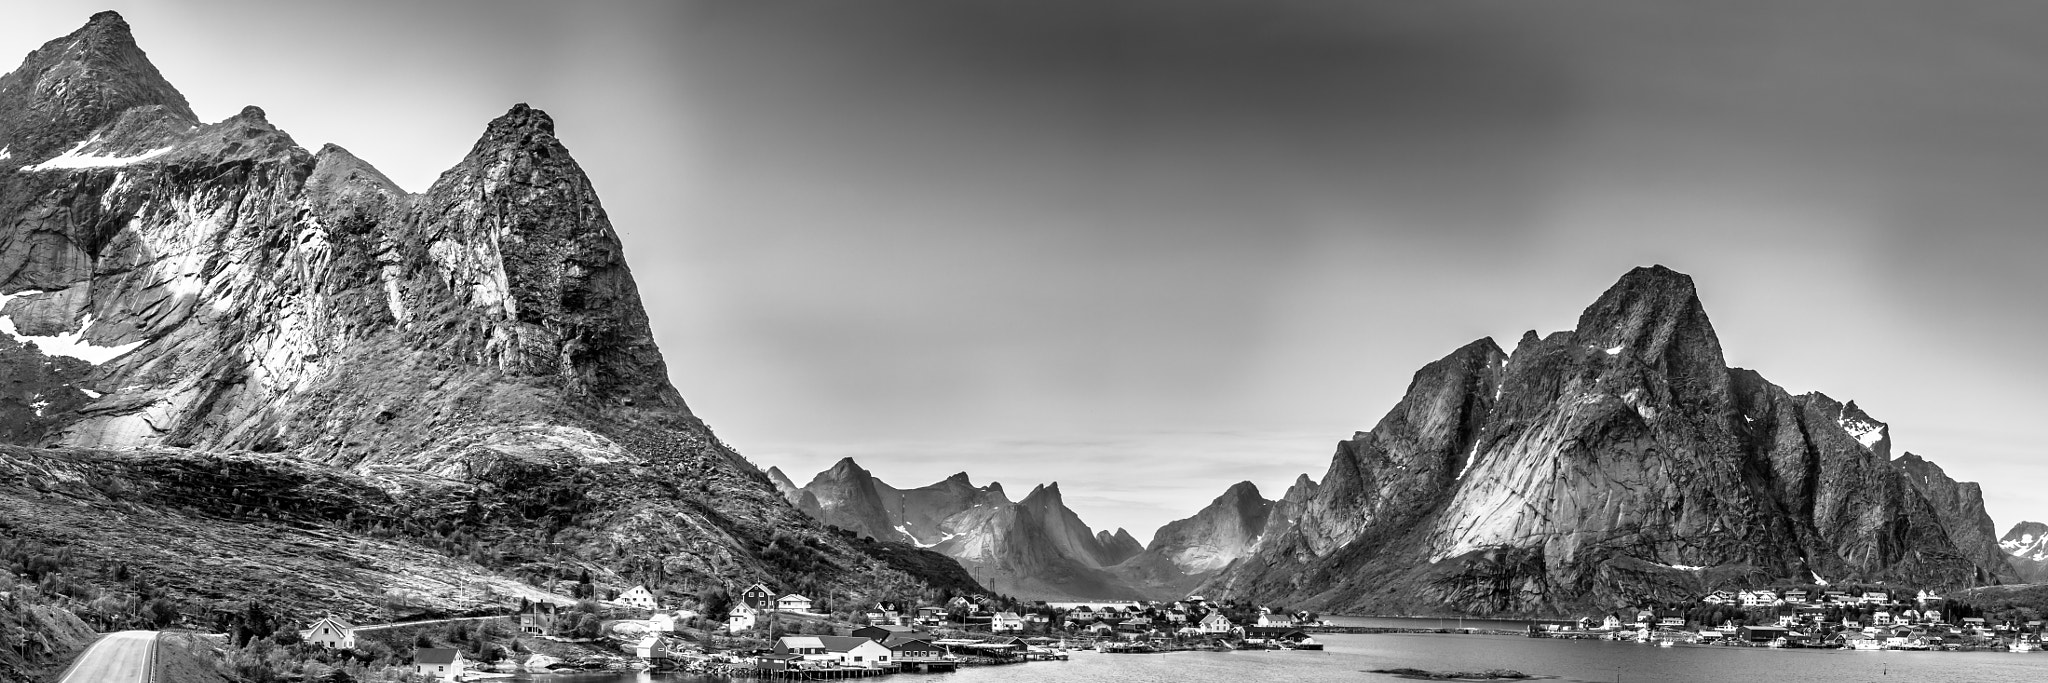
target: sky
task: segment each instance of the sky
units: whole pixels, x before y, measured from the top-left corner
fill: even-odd
[[[1321,479],[1337,442],[1371,426],[1399,399],[1415,369],[1480,336],[1511,346],[1524,330],[1560,331],[1628,268],[1656,263],[1693,275],[1732,365],[1754,369],[1792,392],[1823,391],[1891,424],[1895,451],[1924,454],[1960,480],[1980,481],[1997,526],[2048,518],[2044,449],[2048,268],[2048,5],[2024,2],[1326,2],[759,0],[561,3],[481,0],[299,4],[232,0],[58,1],[8,10],[0,52],[21,55],[109,8],[122,11],[153,61],[209,121],[256,103],[306,147],[340,143],[416,192],[461,158],[489,120],[519,101],[549,111],[620,232],[676,386],[728,444],[801,482],[849,455],[895,486],[924,485],[961,470],[1017,493],[1057,480],[1069,505],[1096,528],[1126,527],[1142,540],[1244,479],[1276,499],[1299,473]]]

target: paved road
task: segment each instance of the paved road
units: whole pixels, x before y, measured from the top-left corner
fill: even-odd
[[[461,621],[470,621],[512,618],[517,615],[498,615],[492,616],[458,618],[367,625],[356,626],[354,630],[359,632],[392,628],[439,624]]]
[[[59,679],[59,683],[150,683],[154,668],[157,632],[149,631],[123,631],[103,636],[86,650]]]

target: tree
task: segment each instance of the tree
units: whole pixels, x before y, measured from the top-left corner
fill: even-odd
[[[176,605],[166,598],[155,598],[144,605],[142,617],[145,622],[155,628],[160,629],[167,627],[176,622],[179,615]]]
[[[701,607],[703,616],[709,619],[722,619],[727,615],[732,606],[732,599],[730,594],[724,587],[708,587],[698,592],[698,600]]]

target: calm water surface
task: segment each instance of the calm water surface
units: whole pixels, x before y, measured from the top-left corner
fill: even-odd
[[[1662,648],[1620,642],[1535,639],[1516,636],[1412,634],[1357,635],[1321,634],[1326,651],[1184,652],[1152,655],[1076,653],[1071,661],[970,668],[951,674],[904,674],[876,680],[891,683],[1029,683],[1067,681],[1099,683],[1181,683],[1209,681],[1407,681],[1364,670],[1407,667],[1435,670],[1476,670],[1504,668],[1581,683],[1720,682],[1811,681],[1821,683],[1878,683],[1891,682],[1962,683],[2048,681],[2048,653],[1875,652],[1686,646]],[[550,683],[711,683],[719,679],[674,675],[606,675],[568,677],[548,676],[528,680]]]

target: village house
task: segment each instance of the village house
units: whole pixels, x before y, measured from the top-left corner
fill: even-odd
[[[818,636],[785,636],[778,639],[773,650],[774,655],[782,656],[795,655],[806,661],[816,662],[823,661],[837,661],[837,656],[828,652],[825,645]]]
[[[870,638],[851,636],[817,636],[816,638],[823,646],[826,652],[832,655],[840,666],[867,668],[884,668],[889,666],[892,654],[892,650],[880,642]]]
[[[354,625],[330,615],[317,621],[309,628],[299,632],[301,639],[309,643],[332,649],[353,649],[356,644]]]
[[[1199,622],[1199,628],[1202,633],[1215,634],[1225,634],[1230,633],[1236,628],[1235,624],[1220,612],[1213,612]]]
[[[1887,593],[1879,592],[1864,592],[1861,597],[1861,603],[1865,605],[1884,605],[1890,603],[1890,597]]]
[[[1790,604],[1801,605],[1806,604],[1808,600],[1808,591],[1798,589],[1786,590],[1783,596],[1783,601]]]
[[[991,631],[995,633],[1013,633],[1023,630],[1023,620],[1021,616],[1013,612],[1005,611],[993,615],[990,624]]]
[[[1729,604],[1735,601],[1734,595],[1725,590],[1716,590],[1702,598],[1702,602],[1715,605]]]
[[[466,664],[459,649],[451,648],[422,648],[415,651],[414,659],[415,672],[432,680],[456,681],[463,674]]]
[[[1848,593],[1844,591],[1836,590],[1823,591],[1823,597],[1822,602],[1836,604],[1844,603],[1850,601]]]
[[[756,610],[774,609],[776,593],[764,585],[757,583],[740,592],[738,598],[741,603]]]
[[[1610,613],[1601,621],[1600,628],[1604,630],[1619,630],[1623,628],[1623,622],[1619,615],[1615,613]]]
[[[1635,623],[1642,627],[1646,627],[1657,620],[1654,611],[1647,609],[1641,609],[1636,614]]]
[[[862,637],[877,640],[887,640],[892,638],[916,636],[917,632],[914,628],[894,625],[869,625],[851,630],[851,636]]]
[[[1290,627],[1294,625],[1293,621],[1290,617],[1283,615],[1274,615],[1262,609],[1258,617],[1254,626],[1263,628],[1272,627]]]
[[[651,628],[658,632],[674,632],[691,618],[698,615],[692,610],[676,610],[674,611],[658,611],[652,614],[648,620]]]
[[[519,622],[522,634],[543,636],[556,634],[556,623],[558,616],[558,606],[548,602],[531,602],[519,613]]]
[[[1768,590],[1747,590],[1740,593],[1740,601],[1744,607],[1749,608],[1770,606],[1779,598],[1776,594]]]
[[[730,608],[726,621],[726,628],[729,634],[736,633],[752,629],[757,626],[758,610],[746,604],[742,603]]]
[[[940,657],[943,653],[929,641],[921,638],[902,636],[895,636],[879,642],[890,651],[894,661],[901,661],[907,659],[926,659]]]
[[[919,607],[916,611],[913,625],[928,626],[938,626],[944,623],[946,614],[943,609],[936,607]]]
[[[625,606],[639,609],[654,610],[659,609],[659,605],[652,592],[643,585],[639,585],[622,593],[614,602]]]
[[[1935,605],[1945,600],[1943,597],[1924,589],[1917,591],[1916,599],[1916,603],[1925,608],[1931,605]]]
[[[802,595],[792,593],[776,600],[775,608],[781,611],[807,613],[811,611],[812,605],[812,600]]]
[[[669,643],[668,639],[656,634],[650,634],[637,641],[633,647],[635,656],[643,660],[651,662],[658,659],[670,659]]]

